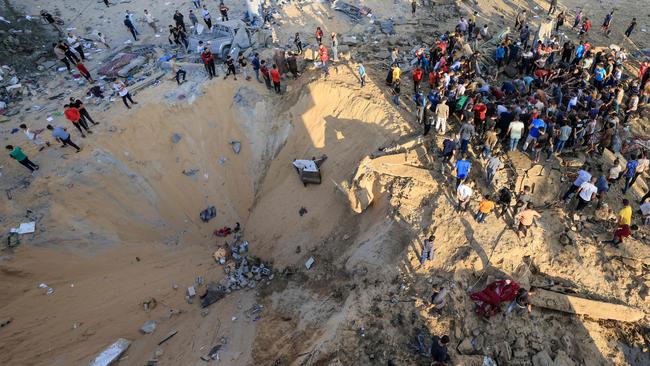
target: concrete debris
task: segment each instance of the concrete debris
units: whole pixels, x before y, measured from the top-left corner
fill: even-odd
[[[626,322],[634,322],[644,318],[646,314],[642,311],[625,305],[614,304],[592,300],[541,289],[536,289],[534,295],[529,298],[532,305],[572,314],[585,315],[594,319],[603,319],[616,320]]]
[[[216,208],[213,206],[209,206],[209,207],[202,211],[201,211],[200,215],[200,219],[205,223],[209,222],[212,218],[216,217]]]
[[[89,363],[89,366],[108,366],[117,361],[124,352],[130,347],[131,341],[123,338],[120,338],[112,344],[95,357],[95,359]]]
[[[231,140],[230,143],[234,152],[237,154],[239,154],[241,150],[241,142],[236,140]]]
[[[169,333],[168,333],[162,340],[158,342],[158,345],[160,345],[164,343],[170,339],[178,333],[178,331],[173,331]]]
[[[182,173],[187,176],[192,176],[196,175],[196,173],[200,170],[197,168],[192,168],[188,170],[183,170]]]
[[[363,6],[355,6],[345,2],[340,1],[336,1],[333,9],[342,12],[348,16],[354,21],[358,21],[362,19],[367,16],[373,14],[370,8]]]
[[[171,138],[172,143],[176,144],[177,143],[181,140],[181,136],[179,134],[175,133],[174,133]]]
[[[149,320],[145,322],[140,329],[140,332],[144,334],[149,334],[154,332],[156,328],[157,324],[156,321],[152,320]]]
[[[395,33],[394,28],[394,22],[393,20],[389,18],[388,20],[382,21],[380,23],[380,29],[382,33],[389,35],[391,35]]]
[[[313,265],[315,261],[313,257],[311,257],[306,261],[305,266],[307,270],[311,269],[311,268]]]

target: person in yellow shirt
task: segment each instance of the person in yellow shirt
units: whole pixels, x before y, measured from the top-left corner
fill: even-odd
[[[489,213],[493,211],[495,207],[495,203],[490,199],[490,195],[486,194],[483,199],[479,204],[478,212],[477,213],[475,217],[476,221],[479,223],[484,223],[485,218],[487,217]]]
[[[392,72],[392,82],[394,83],[398,80],[400,79],[401,74],[401,70],[397,64],[396,64]]]
[[[605,241],[611,243],[615,246],[618,246],[622,242],[624,238],[631,236],[631,231],[639,228],[635,225],[631,225],[632,209],[629,203],[629,199],[623,199],[623,208],[619,211],[617,219],[618,221],[618,225],[614,233],[614,238],[610,241]]]
[[[619,211],[618,216],[618,224],[619,226],[624,225],[631,225],[632,210],[631,206],[629,204],[629,200],[627,199],[623,199],[623,205],[624,207]]]

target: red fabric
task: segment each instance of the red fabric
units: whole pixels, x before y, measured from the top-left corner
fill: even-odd
[[[76,66],[81,73],[84,74],[89,74],[88,70],[87,69],[83,63],[79,62]]]
[[[263,75],[263,76],[268,77],[270,77],[269,69],[264,65],[262,66],[261,66],[260,70]]]
[[[280,74],[278,70],[276,69],[272,69],[270,72],[270,74],[271,78],[274,83],[279,83],[280,81]]]
[[[487,108],[485,104],[481,103],[479,103],[473,107],[473,111],[475,112],[475,117],[478,117],[478,119],[483,120],[485,120],[487,111]]]
[[[631,231],[629,225],[622,224],[624,225],[619,225],[614,234],[614,236],[620,240],[624,238],[628,237],[631,235]]]
[[[67,119],[74,123],[78,122],[81,116],[79,110],[76,108],[71,107],[65,110],[64,113]]]
[[[321,47],[320,49],[319,47],[319,56],[321,61],[324,62],[328,61],[329,60],[328,51],[325,47]]]
[[[550,74],[550,70],[540,69],[539,69],[534,72],[534,76],[539,79],[542,79]]]
[[[437,80],[437,75],[432,70],[429,74],[429,84],[432,89],[434,87]]]
[[[423,75],[423,71],[420,69],[415,69],[413,72],[413,80],[417,82],[420,82],[422,79]]]
[[[490,284],[482,291],[471,294],[470,297],[477,305],[476,310],[477,315],[488,317],[496,314],[500,312],[500,302],[509,302],[515,299],[520,288],[520,287],[516,282],[509,280],[499,280]]]
[[[210,61],[214,59],[214,55],[210,52],[204,52],[202,53],[201,54],[201,58],[205,64],[208,64]]]
[[[638,77],[640,80],[641,78],[642,80],[643,76],[648,68],[649,67],[647,63],[643,63],[640,67]]]

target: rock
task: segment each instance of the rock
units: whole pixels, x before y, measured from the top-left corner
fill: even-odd
[[[555,366],[576,366],[575,362],[567,355],[565,351],[561,350],[559,350],[554,360]]]
[[[354,46],[358,45],[359,42],[357,37],[355,36],[343,36],[340,42],[341,45]]]
[[[533,366],[554,366],[553,360],[552,360],[547,351],[543,350],[536,354],[532,357],[532,362]]]
[[[130,347],[131,341],[123,338],[119,338],[119,339],[105,349],[92,360],[89,364],[89,366],[107,366],[119,359],[122,354]]]
[[[457,347],[458,352],[465,355],[469,355],[474,354],[482,349],[482,346],[479,341],[478,337],[466,337]]]
[[[154,332],[156,328],[157,325],[155,321],[153,320],[149,320],[145,322],[140,329],[140,331],[144,334],[149,334]]]

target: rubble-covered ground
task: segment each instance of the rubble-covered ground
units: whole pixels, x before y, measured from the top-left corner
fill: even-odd
[[[617,191],[608,195],[608,207],[576,221],[555,201],[571,180],[567,177],[586,157],[581,153],[550,161],[542,176],[525,155],[511,153],[507,168],[496,177],[497,184],[535,185],[533,200],[544,215],[530,237],[520,241],[510,227],[510,218],[489,217],[486,224],[477,224],[471,215],[455,215],[453,184],[442,172],[437,155],[440,138],[420,139],[411,103],[395,108],[384,85],[390,47],[398,47],[405,53],[430,41],[432,36],[453,28],[459,16],[476,9],[495,32],[509,24],[521,5],[542,17],[548,5],[543,1],[435,3],[412,19],[409,1],[360,1],[373,10],[373,16],[353,21],[344,13],[332,11],[326,2],[302,1],[278,7],[273,27],[280,46],[290,45],[296,30],[311,48],[315,25],[340,33],[342,60],[331,68],[331,77],[324,81],[308,60],[299,80],[283,79],[285,95],[276,97],[255,81],[206,79],[201,66],[189,68],[188,82],[178,87],[156,60],[176,50],[166,44],[166,33],[158,37],[139,20],[143,41],[123,44],[130,37],[120,22],[125,10],[151,10],[164,29],[176,6],[186,12],[192,2],[118,1],[107,9],[102,2],[83,3],[60,0],[47,3],[80,35],[90,38],[97,29],[109,35],[113,50],[89,42],[89,67],[93,76],[121,46],[128,52],[147,47],[146,61],[134,70],[130,87],[140,105],[127,111],[118,98],[85,99],[91,114],[100,123],[85,140],[71,132],[84,149],[78,154],[55,146],[40,151],[14,130],[21,122],[41,129],[48,123],[65,124],[61,107],[69,96],[82,97],[91,85],[60,70],[53,57],[35,61],[36,71],[28,74],[15,61],[7,65],[2,83],[5,106],[0,126],[3,142],[21,145],[42,168],[32,177],[10,159],[2,160],[1,187],[6,197],[0,216],[5,231],[23,222],[36,221],[36,233],[21,235],[19,246],[4,249],[0,255],[0,363],[11,365],[57,365],[86,364],[119,337],[132,341],[118,365],[197,365],[217,345],[220,362],[231,365],[429,365],[432,361],[421,352],[430,345],[430,335],[449,334],[454,365],[481,365],[486,355],[501,365],[648,365],[650,335],[647,318],[633,323],[598,320],[535,307],[531,316],[496,316],[487,321],[476,316],[469,295],[497,278],[513,278],[521,284],[650,311],[648,230],[644,227],[617,249],[599,242],[609,236],[622,195]],[[406,144],[411,147],[391,157],[394,164],[422,169],[427,181],[370,172],[365,175],[374,196],[372,204],[360,215],[354,212],[346,194],[361,162],[380,148]],[[309,158],[326,154],[322,184],[303,186],[290,162],[297,158]],[[214,231],[238,223],[242,225],[241,238],[247,241],[251,267],[228,253],[243,242],[214,235]],[[452,291],[441,315],[428,312],[431,293],[445,285]],[[435,234],[435,259],[420,267],[418,256],[424,237]],[[613,24],[624,27],[630,14],[643,11],[643,4],[623,1]],[[628,49],[647,47],[647,17],[639,17],[639,29]],[[354,60],[365,64],[370,82],[359,89]],[[219,301],[202,309],[199,298],[210,286]],[[27,0],[17,10],[36,15],[42,2]],[[611,5],[598,3],[588,7],[597,21]],[[472,182],[475,190],[488,193],[478,168]],[[217,215],[205,224],[198,215],[212,205]],[[620,42],[620,33],[609,39],[594,34],[594,44]],[[635,124],[635,132],[646,133],[646,115]],[[148,321],[156,321],[153,332],[145,334],[139,329]],[[257,257],[273,272],[261,275]],[[648,188],[644,181],[633,194],[636,199]],[[381,33],[392,17],[394,34]],[[269,59],[274,51],[260,46],[257,50]],[[243,11],[243,4],[229,4],[233,14]],[[560,4],[574,10],[579,2],[571,0]],[[214,19],[218,13],[215,3],[207,3]],[[51,30],[34,31],[49,41]],[[188,287],[193,287],[198,295],[189,297]],[[48,42],[33,38],[34,47]],[[233,259],[219,263],[222,254]],[[609,163],[610,154],[597,163]],[[478,195],[469,207],[478,206]]]

